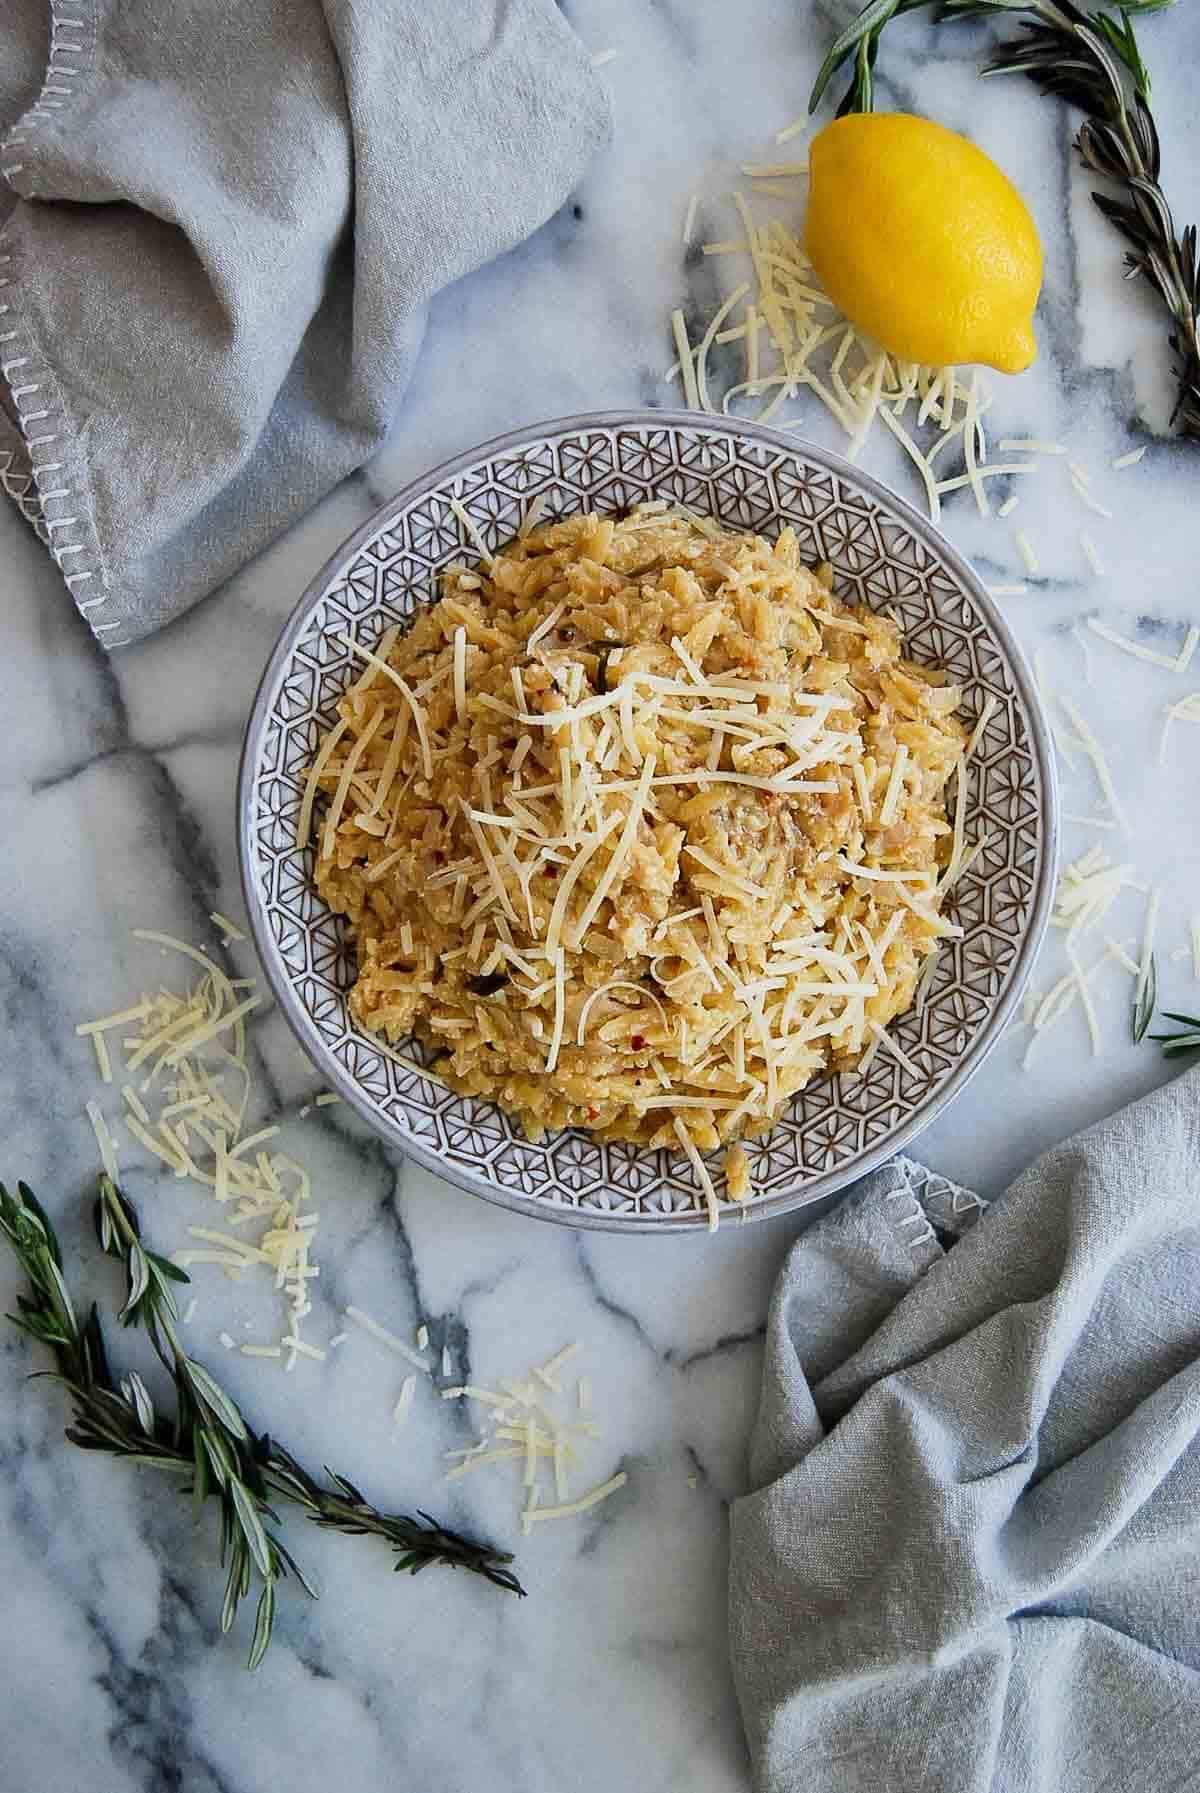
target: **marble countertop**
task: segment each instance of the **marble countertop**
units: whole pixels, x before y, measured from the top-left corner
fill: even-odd
[[[264,1090],[321,1191],[323,1272],[313,1320],[328,1332],[354,1301],[408,1338],[423,1321],[463,1375],[494,1383],[577,1339],[604,1426],[590,1463],[597,1480],[624,1465],[629,1488],[596,1515],[519,1538],[514,1487],[503,1470],[442,1485],[443,1451],[464,1439],[465,1417],[422,1390],[403,1434],[390,1421],[402,1366],[363,1335],[292,1377],[219,1348],[219,1332],[255,1338],[276,1325],[271,1288],[197,1268],[191,1347],[227,1378],[255,1420],[397,1507],[422,1505],[517,1549],[530,1596],[524,1603],[440,1570],[398,1582],[375,1547],[289,1524],[288,1539],[327,1589],[319,1605],[285,1593],[274,1645],[254,1680],[243,1673],[244,1638],[221,1640],[211,1535],[157,1484],[65,1446],[58,1392],[25,1376],[40,1360],[10,1328],[0,1333],[0,1567],[7,1646],[0,1688],[1,1785],[69,1793],[451,1790],[548,1793],[620,1787],[730,1793],[749,1784],[724,1641],[726,1505],[741,1489],[769,1287],[802,1218],[662,1241],[576,1234],[495,1211],[388,1154],[336,1106],[298,1117],[317,1087],[275,1016],[255,1028]],[[595,50],[609,49],[616,140],[569,205],[534,240],[439,299],[413,389],[385,452],[213,600],[147,644],[106,661],[73,611],[54,569],[13,511],[0,507],[0,678],[7,744],[0,772],[0,1061],[5,1123],[0,1175],[28,1180],[63,1223],[70,1276],[108,1299],[114,1289],[77,1223],[96,1152],[82,1109],[96,1079],[75,1020],[119,1007],[152,971],[133,926],[211,940],[210,910],[240,913],[232,802],[239,742],[259,671],[296,596],[339,542],[406,480],[442,458],[513,425],[575,411],[669,402],[667,313],[680,302],[712,310],[712,264],[685,263],[680,231],[689,195],[699,189],[704,233],[720,230],[732,170],[799,113],[832,23],[794,0],[679,6],[668,0],[573,0],[572,18]],[[945,529],[993,585],[1026,581],[1012,533],[1023,524],[1042,569],[1005,607],[1018,637],[1104,736],[1130,817],[1129,835],[1066,823],[1068,856],[1097,843],[1163,889],[1159,958],[1163,995],[1186,1007],[1199,997],[1183,948],[1200,872],[1196,743],[1181,725],[1156,766],[1162,708],[1200,682],[1130,658],[1077,629],[1089,615],[1163,652],[1200,616],[1194,573],[1196,450],[1162,438],[1167,399],[1162,321],[1139,289],[1122,285],[1119,250],[1070,164],[1068,118],[1021,83],[977,80],[978,35],[906,21],[889,40],[881,104],[926,108],[997,155],[1030,199],[1048,251],[1037,369],[1017,382],[997,382],[991,434],[1053,437],[1070,445],[1111,518],[1082,511],[1060,461],[1026,485],[1013,523],[978,519],[965,492],[947,506]],[[1106,1051],[1094,1058],[1077,1009],[1022,1070],[1027,1033],[1018,1026],[920,1148],[934,1166],[992,1196],[1040,1148],[1149,1088],[1165,1073],[1155,1053],[1128,1043],[1129,976],[1112,964],[1093,980]],[[1170,187],[1184,208],[1200,171],[1184,135],[1200,22],[1178,11],[1144,22]],[[204,1204],[127,1151],[128,1181],[154,1243],[172,1250]],[[871,444],[864,463],[915,500],[914,482],[886,439]],[[1061,775],[1069,815],[1100,809],[1083,763]],[[1129,891],[1111,921],[1120,940],[1140,937],[1144,895]],[[1052,938],[1034,980],[1046,990],[1065,964]],[[1107,569],[1093,577],[1078,541],[1086,527]],[[13,1266],[0,1257],[0,1310],[14,1302]],[[1111,473],[1112,459],[1146,442],[1140,465]],[[814,405],[812,435],[839,446]]]

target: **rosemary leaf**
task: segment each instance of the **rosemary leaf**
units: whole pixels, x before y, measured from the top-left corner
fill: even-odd
[[[252,1643],[247,1665],[250,1670],[256,1669],[262,1661],[269,1643],[273,1627],[275,1600],[274,1582],[269,1580],[264,1583],[260,1594]]]
[[[18,1297],[13,1323],[53,1353],[56,1368],[46,1374],[66,1387],[74,1408],[65,1436],[80,1449],[106,1452],[131,1464],[165,1470],[181,1478],[181,1491],[190,1494],[198,1514],[210,1499],[219,1503],[221,1566],[228,1569],[220,1625],[228,1632],[256,1577],[261,1581],[248,1665],[257,1668],[269,1644],[276,1610],[276,1583],[290,1572],[314,1599],[312,1584],[264,1521],[277,1522],[269,1502],[272,1494],[299,1506],[312,1521],[326,1528],[383,1539],[395,1554],[394,1566],[415,1572],[434,1563],[465,1569],[519,1596],[525,1591],[509,1567],[511,1556],[442,1527],[429,1517],[387,1513],[373,1506],[348,1479],[328,1471],[329,1485],[320,1484],[275,1439],[251,1431],[237,1405],[206,1368],[184,1353],[175,1330],[177,1313],[172,1284],[188,1280],[182,1270],[143,1248],[136,1211],[106,1175],[100,1181],[94,1221],[102,1250],[123,1264],[126,1286],[120,1322],[141,1327],[175,1384],[176,1412],[170,1420],[157,1414],[142,1379],[132,1372],[118,1385],[111,1377],[96,1309],[80,1324],[62,1273],[61,1253],[53,1227],[31,1191],[20,1183],[14,1196],[0,1184],[0,1233],[11,1246],[29,1286]]]
[[[1140,976],[1136,988],[1133,1015],[1133,1038],[1135,1044],[1140,1044],[1146,1034],[1154,1014],[1157,1001],[1157,971],[1155,958],[1152,953],[1144,976]]]
[[[266,1533],[259,1518],[255,1503],[241,1480],[233,1479],[230,1484],[230,1494],[253,1560],[264,1580],[270,1581],[276,1572],[273,1563]]]
[[[838,34],[828,51],[815,80],[809,99],[808,109],[810,114],[816,110],[834,73],[852,56],[857,60],[861,46],[873,40],[877,43],[884,27],[896,14],[900,0],[872,0],[844,30]],[[852,110],[861,111],[872,109],[869,103],[853,106]]]
[[[1163,1011],[1164,1018],[1179,1023],[1183,1031],[1171,1034],[1156,1034],[1149,1037],[1161,1044],[1164,1056],[1172,1056],[1180,1053],[1200,1050],[1200,1018],[1172,1011]]]
[[[202,1366],[190,1358],[182,1359],[181,1370],[191,1391],[210,1414],[238,1443],[248,1440],[248,1432],[238,1408]]]

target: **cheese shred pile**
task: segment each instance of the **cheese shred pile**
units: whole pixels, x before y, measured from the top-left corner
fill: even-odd
[[[758,184],[759,167],[746,168],[754,181],[749,198],[738,191],[731,196],[741,235],[701,245],[704,256],[743,259],[750,278],[735,286],[693,344],[682,309],[672,313],[671,328],[677,358],[664,377],[680,382],[688,408],[747,417],[787,429],[804,423],[786,408],[808,395],[818,400],[846,434],[848,458],[856,460],[874,429],[888,431],[920,475],[930,518],[939,522],[944,495],[969,487],[981,517],[993,514],[987,482],[1038,472],[1035,459],[988,464],[988,441],[983,419],[992,402],[978,372],[899,361],[862,336],[823,290],[798,233],[778,217],[761,217],[752,202],[774,192]],[[743,359],[741,377],[726,381],[719,408],[709,395],[710,355],[736,343]],[[803,165],[782,165],[772,172],[793,180],[804,176]],[[946,476],[946,466],[951,460],[963,470]]]
[[[623,1470],[578,1494],[572,1492],[571,1477],[588,1442],[600,1437],[600,1427],[591,1415],[590,1385],[582,1378],[576,1384],[573,1418],[567,1418],[558,1399],[565,1395],[560,1372],[581,1347],[573,1342],[521,1379],[505,1379],[498,1390],[468,1384],[441,1389],[442,1400],[464,1400],[481,1410],[484,1434],[473,1447],[450,1450],[446,1455],[453,1464],[446,1476],[450,1481],[498,1464],[516,1464],[525,1496],[520,1516],[523,1534],[528,1535],[535,1524],[578,1516],[601,1503],[628,1483]],[[543,1481],[549,1478],[555,1499],[542,1505]]]
[[[587,515],[532,527],[479,568],[451,567],[440,600],[369,648],[349,639],[357,670],[309,772],[299,837],[314,844],[318,890],[350,922],[358,963],[350,1004],[357,1021],[393,1046],[414,1034],[433,1053],[437,1074],[460,1093],[498,1102],[533,1136],[569,1126],[686,1155],[714,1225],[718,1195],[704,1155],[725,1146],[728,1195],[749,1196],[749,1164],[738,1137],[761,1133],[811,1077],[855,1064],[912,1000],[924,962],[942,938],[959,934],[942,908],[970,856],[964,833],[969,781],[959,691],[941,672],[908,662],[893,619],[840,604],[827,573],[805,569],[790,529],[775,544],[653,503],[620,520]],[[945,786],[958,773],[953,824],[946,816]]]
[[[744,163],[747,189],[727,195],[737,234],[697,245],[698,254],[739,270],[715,312],[689,335],[689,322],[682,307],[671,312],[670,327],[676,358],[663,377],[679,384],[687,408],[744,417],[782,429],[806,428],[811,401],[817,401],[845,433],[847,457],[855,461],[874,434],[888,433],[919,476],[929,517],[937,524],[947,495],[969,490],[980,517],[1008,517],[1019,503],[1012,491],[993,509],[992,483],[1043,473],[1045,458],[1067,456],[1067,445],[1035,437],[1004,437],[996,445],[1001,459],[992,459],[984,420],[994,401],[979,370],[915,364],[890,355],[860,333],[826,293],[791,221],[803,207],[806,163]],[[1070,460],[1065,468],[1074,499],[1089,512],[1111,519],[1113,512],[1096,498],[1087,469]],[[1040,577],[1040,562],[1022,531],[1014,541],[1027,574]],[[683,241],[690,258],[700,194],[689,201]],[[1101,556],[1085,532],[1080,541],[1092,574],[1103,575]],[[1112,461],[1114,471],[1136,464],[1147,452],[1143,446]],[[995,588],[1001,597],[1026,595],[1023,582]],[[770,214],[765,201],[789,201],[785,217]]]
[[[274,1146],[280,1126],[247,1123],[253,1097],[252,1075],[247,1061],[246,1020],[264,1003],[250,979],[231,979],[211,955],[169,934],[136,929],[134,938],[185,964],[192,980],[182,992],[158,984],[121,1011],[78,1025],[76,1034],[91,1040],[103,1082],[120,1087],[122,1126],[148,1154],[176,1174],[208,1188],[220,1212],[220,1226],[188,1228],[195,1245],[173,1254],[180,1267],[210,1263],[235,1280],[254,1268],[266,1269],[284,1300],[289,1324],[277,1347],[242,1346],[246,1355],[285,1356],[289,1371],[299,1356],[323,1358],[325,1353],[301,1338],[300,1326],[311,1310],[309,1283],[320,1274],[311,1254],[320,1215],[310,1208],[310,1176],[303,1164]],[[101,1108],[94,1100],[86,1105],[106,1171],[117,1181],[116,1147]],[[244,938],[224,916],[213,917],[229,937]]]
[[[1094,1056],[1102,1052],[1102,1035],[1092,992],[1092,982],[1105,967],[1116,963],[1134,978],[1139,997],[1149,975],[1160,895],[1138,880],[1132,863],[1115,863],[1097,846],[1074,862],[1063,865],[1057,888],[1051,923],[1063,932],[1068,969],[1044,995],[1026,994],[1024,1019],[1033,1031],[1022,1061],[1027,1070],[1045,1030],[1066,1015],[1078,1001],[1084,1015]],[[1105,925],[1115,904],[1126,889],[1141,893],[1147,898],[1141,950],[1135,957],[1129,945],[1103,933],[1103,951],[1086,967],[1079,954],[1084,942]]]

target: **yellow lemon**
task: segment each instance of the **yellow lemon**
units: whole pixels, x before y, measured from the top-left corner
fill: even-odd
[[[1034,223],[1022,198],[999,167],[967,139],[929,120],[902,113],[847,115],[824,128],[811,143],[806,248],[826,291],[859,331],[901,359],[937,366],[980,362],[1007,373],[1022,372],[1037,355],[1031,322],[1041,283],[1043,254]]]

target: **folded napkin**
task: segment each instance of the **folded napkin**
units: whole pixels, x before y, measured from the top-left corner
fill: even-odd
[[[0,483],[42,535],[95,634],[110,648],[136,639],[185,610],[237,569],[380,445],[411,376],[430,300],[443,286],[526,237],[559,207],[608,131],[607,107],[585,50],[549,0],[176,0],[7,0],[0,27],[0,169],[15,200],[0,241]]]
[[[759,1787],[774,1793],[1027,1793],[1157,1793],[1200,1786],[1200,1074],[1189,1075],[1042,1158],[993,1207],[905,1161],[887,1167],[796,1243],[771,1304],[761,1412],[752,1446],[752,1493],[735,1503],[732,1522],[731,1620],[733,1665]]]

